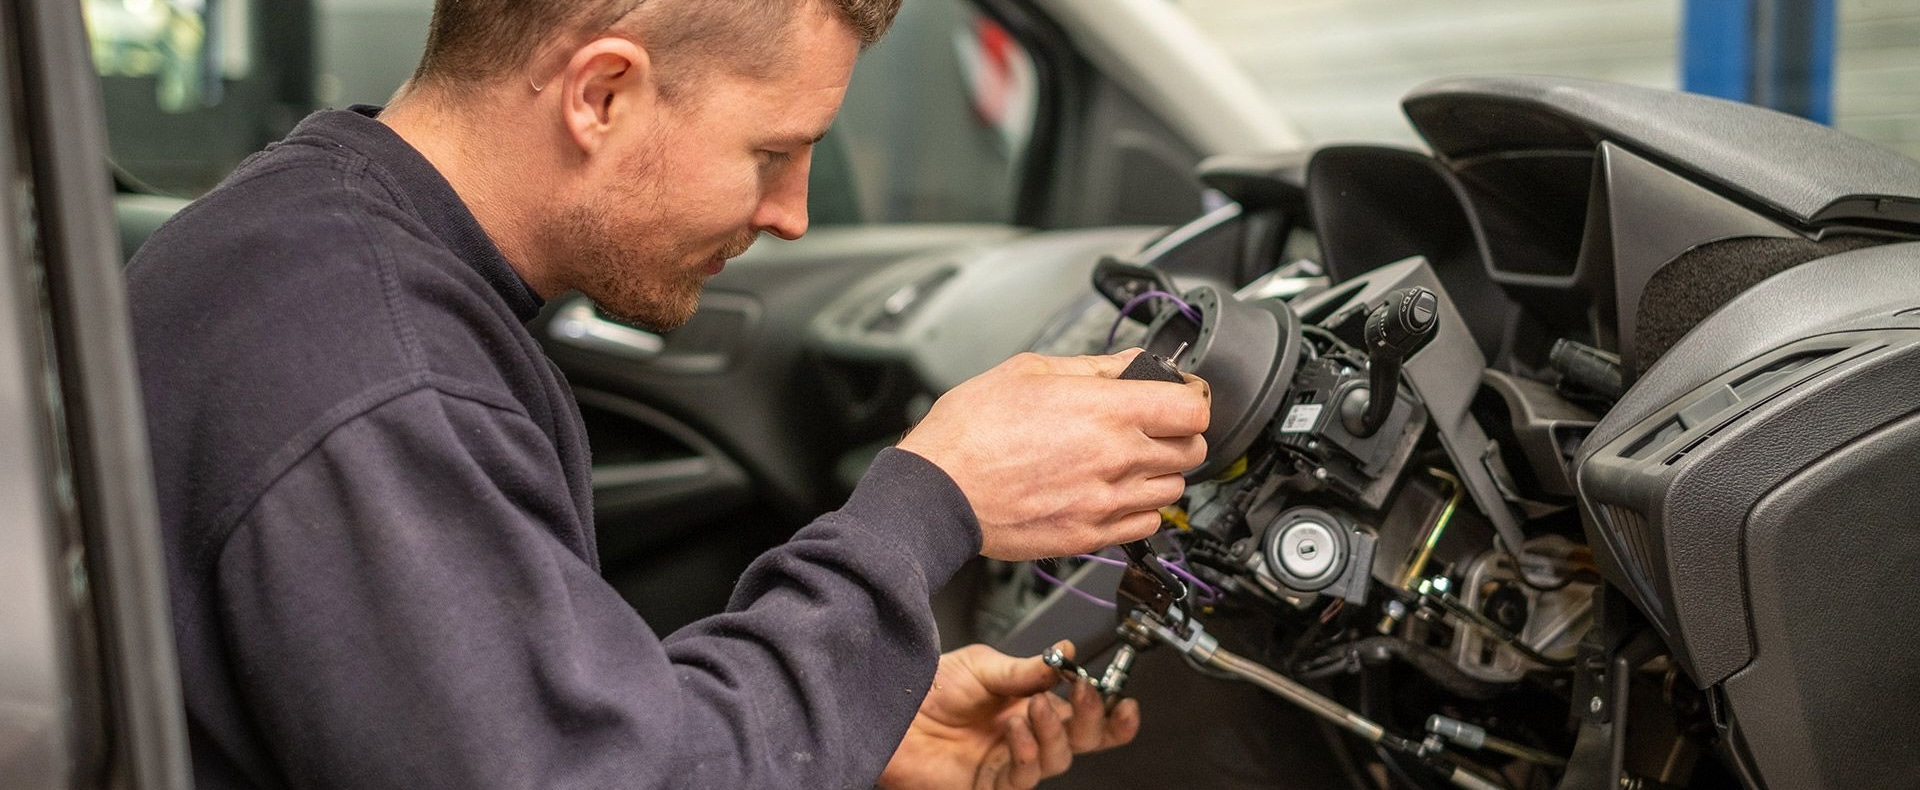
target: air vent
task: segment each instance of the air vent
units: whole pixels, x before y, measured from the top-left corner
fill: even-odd
[[[864,327],[868,332],[881,333],[893,333],[899,331],[909,317],[935,293],[958,273],[958,268],[951,266],[945,266],[931,273],[904,284],[889,292],[879,304],[877,310],[868,317]]]
[[[1762,369],[1749,374],[1729,384],[1735,396],[1741,399],[1747,399],[1783,381],[1790,375],[1839,352],[1842,349],[1821,349],[1791,355],[1775,362]]]
[[[1688,434],[1695,436],[1684,447],[1666,459],[1665,465],[1673,465],[1737,418],[1739,414],[1728,415],[1729,411],[1738,408],[1742,414],[1792,388],[1819,363],[1833,358],[1848,348],[1821,348],[1787,355],[1751,371],[1725,384],[1706,387],[1696,393],[1684,407],[1628,447],[1624,457],[1637,460],[1655,456]],[[1695,430],[1708,425],[1712,426],[1703,432]]]
[[[1640,594],[1641,603],[1650,609],[1650,614],[1659,617],[1663,614],[1653,583],[1659,564],[1657,560],[1660,543],[1647,519],[1636,511],[1622,506],[1607,504],[1602,506],[1611,529],[1611,542],[1617,550],[1622,567]]]

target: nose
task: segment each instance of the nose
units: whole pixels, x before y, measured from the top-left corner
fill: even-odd
[[[811,149],[795,157],[789,165],[767,179],[763,186],[763,193],[754,218],[755,228],[785,240],[795,240],[804,235],[809,226],[807,203],[811,156]]]

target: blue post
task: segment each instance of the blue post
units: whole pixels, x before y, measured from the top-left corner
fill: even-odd
[[[1753,103],[1826,123],[1831,123],[1837,13],[1835,0],[1685,0],[1682,36],[1682,88],[1688,91]]]
[[[1754,0],[1687,0],[1685,4],[1681,37],[1682,89],[1691,92],[1746,102],[1752,97]]]

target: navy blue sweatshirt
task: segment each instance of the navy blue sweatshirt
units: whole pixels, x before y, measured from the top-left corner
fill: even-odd
[[[586,437],[571,393],[524,327],[541,305],[433,166],[367,111],[318,113],[177,216],[143,247],[129,269],[133,319],[148,412],[196,778],[200,788],[835,788],[872,786],[931,683],[938,643],[928,598],[980,545],[966,498],[938,468],[905,451],[885,451],[848,502],[757,561],[738,583],[727,613],[657,636],[598,574]]]

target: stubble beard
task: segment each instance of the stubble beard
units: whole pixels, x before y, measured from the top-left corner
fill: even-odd
[[[559,224],[572,243],[569,265],[576,273],[577,288],[607,313],[623,321],[663,333],[684,325],[697,310],[705,272],[685,270],[680,256],[664,253],[641,238],[636,245],[619,241],[640,235],[637,229],[620,225],[605,213],[586,206],[575,206],[566,211]]]
[[[708,277],[707,269],[715,252],[725,260],[740,256],[753,244],[758,234],[747,230],[715,251],[701,251],[702,243],[669,238],[670,229],[650,229],[616,211],[614,207],[647,201],[645,186],[657,175],[650,166],[636,162],[629,165],[631,188],[611,198],[572,204],[560,211],[553,224],[555,246],[570,252],[565,265],[573,271],[576,287],[606,312],[622,321],[660,332],[676,329],[689,321],[698,308],[700,293]],[[662,212],[652,211],[628,215],[662,217]]]

